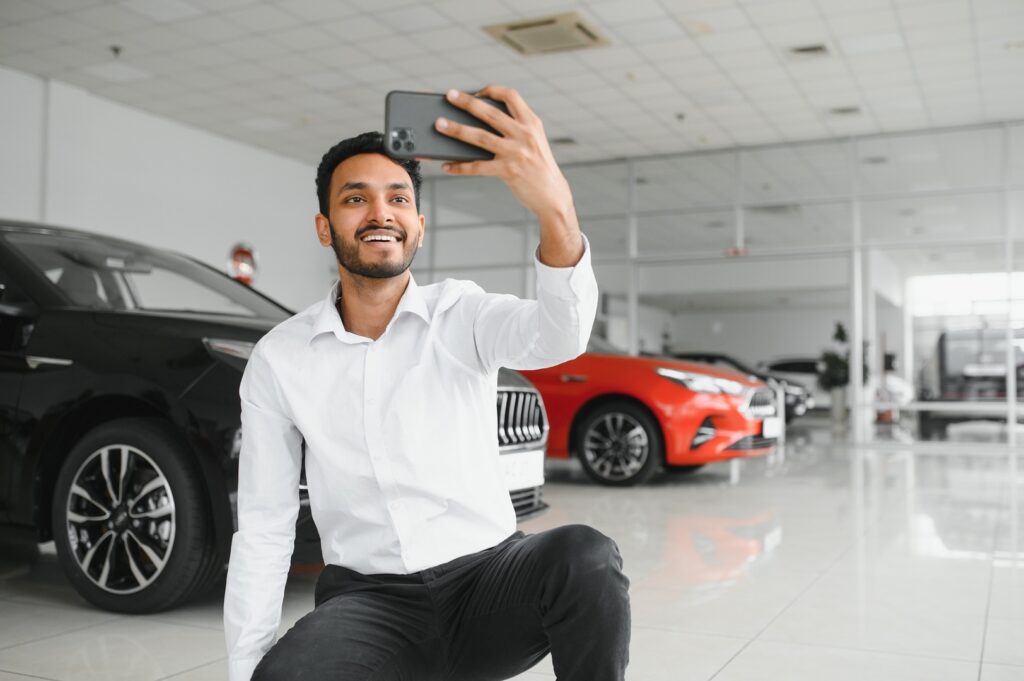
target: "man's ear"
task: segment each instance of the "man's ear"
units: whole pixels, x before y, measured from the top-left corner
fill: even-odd
[[[318,213],[314,219],[318,239],[322,246],[329,247],[332,243],[332,234],[329,220],[322,214]]]
[[[417,247],[421,248],[423,244],[424,235],[425,231],[425,215],[421,214],[419,216],[420,227],[421,227],[418,245]]]

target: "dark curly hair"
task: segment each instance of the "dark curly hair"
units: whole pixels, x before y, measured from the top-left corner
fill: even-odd
[[[326,216],[329,215],[329,196],[331,177],[337,166],[349,158],[358,154],[371,153],[385,154],[384,139],[382,132],[371,131],[340,141],[326,152],[322,158],[317,170],[316,187],[320,213]],[[419,160],[395,160],[395,162],[407,171],[412,182],[417,210],[420,205],[420,191],[422,180]]]

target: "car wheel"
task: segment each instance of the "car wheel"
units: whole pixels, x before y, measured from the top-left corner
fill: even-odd
[[[660,428],[652,416],[640,406],[627,401],[616,401],[601,405],[586,416],[578,429],[574,448],[578,455],[584,470],[593,479],[602,484],[613,486],[627,486],[639,484],[649,479],[660,466],[664,458],[663,443]]]
[[[78,592],[91,603],[108,610],[130,613],[156,612],[180,604],[208,583],[213,574],[214,548],[208,506],[200,478],[194,470],[189,447],[167,424],[155,419],[122,419],[99,426],[85,435],[72,450],[62,468],[56,485],[52,510],[53,533],[61,566]]]

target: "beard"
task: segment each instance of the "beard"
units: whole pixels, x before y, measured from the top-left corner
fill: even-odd
[[[394,231],[401,231],[402,259],[398,262],[367,262],[360,257],[359,250],[360,246],[359,233],[369,230],[358,230],[354,239],[351,243],[344,242],[333,228],[333,224],[328,221],[332,236],[331,243],[337,261],[340,266],[352,274],[375,279],[384,279],[398,276],[406,271],[411,265],[418,249],[417,241],[408,241],[406,231],[399,228]]]

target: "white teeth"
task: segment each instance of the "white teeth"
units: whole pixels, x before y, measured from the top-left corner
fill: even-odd
[[[398,241],[395,237],[383,235],[371,235],[363,239],[364,242],[375,241],[385,241],[389,242]]]

